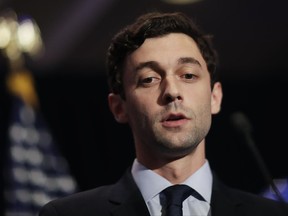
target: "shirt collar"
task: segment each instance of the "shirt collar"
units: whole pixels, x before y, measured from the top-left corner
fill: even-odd
[[[139,163],[137,159],[135,159],[132,166],[132,173],[133,177],[143,196],[146,203],[151,199],[159,194],[163,190],[172,184],[166,179]],[[212,189],[212,173],[207,159],[203,166],[201,167],[192,175],[182,183],[187,185],[196,190],[200,194],[201,194],[206,201],[210,204]]]

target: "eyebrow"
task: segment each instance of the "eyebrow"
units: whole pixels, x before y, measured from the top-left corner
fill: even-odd
[[[158,63],[155,61],[149,61],[145,62],[141,62],[140,65],[139,63],[135,69],[135,71],[139,71],[145,68],[149,68],[156,71],[161,70],[161,68],[159,64],[160,63]]]
[[[195,64],[201,67],[201,66],[200,62],[196,59],[192,57],[181,57],[180,59],[179,57],[178,64],[183,64],[188,63]]]
[[[161,67],[158,62],[154,61],[146,61],[148,62],[143,62],[139,63],[135,69],[135,71],[139,71],[143,69],[144,68],[149,68],[153,70],[158,71],[162,70]],[[180,57],[177,62],[179,65],[188,63],[193,64],[195,64],[201,67],[201,66],[200,62],[196,59],[192,57]]]

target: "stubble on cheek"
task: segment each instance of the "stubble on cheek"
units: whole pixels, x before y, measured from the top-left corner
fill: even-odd
[[[155,140],[156,140],[159,146],[162,146],[162,148],[167,148],[167,150],[174,150],[178,149],[179,152],[187,150],[191,150],[195,149],[198,145],[206,136],[210,128],[211,124],[211,113],[209,104],[205,104],[198,108],[198,114],[189,109],[180,106],[177,111],[184,113],[186,117],[190,119],[187,125],[185,125],[182,127],[169,129],[162,127],[159,117],[159,115],[161,120],[162,113],[158,114],[154,119],[159,121],[153,123],[153,128],[155,136]]]

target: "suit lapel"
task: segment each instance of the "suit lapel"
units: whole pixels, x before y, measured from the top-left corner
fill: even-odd
[[[149,212],[141,193],[136,184],[133,178],[129,168],[123,176],[115,185],[112,189],[110,194],[109,196],[109,200],[111,204],[111,212],[113,216],[136,216],[134,215],[141,216],[150,216]]]
[[[134,215],[141,216],[150,216],[148,209],[142,197],[138,196],[132,195],[129,199],[124,202],[116,208],[114,210],[112,214],[112,215],[117,216],[124,216],[122,215],[129,216],[136,216]]]

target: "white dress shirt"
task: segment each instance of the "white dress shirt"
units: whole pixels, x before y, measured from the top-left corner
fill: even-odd
[[[163,214],[161,213],[162,207],[160,201],[159,193],[167,187],[172,185],[169,181],[151,170],[147,169],[146,167],[139,163],[137,159],[135,159],[132,168],[132,174],[135,181],[140,190],[148,208],[151,216],[160,216]],[[183,215],[196,216],[207,216],[210,209],[210,205],[212,189],[212,173],[208,161],[206,160],[205,164],[191,176],[182,183],[180,184],[185,184],[189,186],[198,192],[207,202],[203,202],[192,196],[189,196],[183,203]]]

